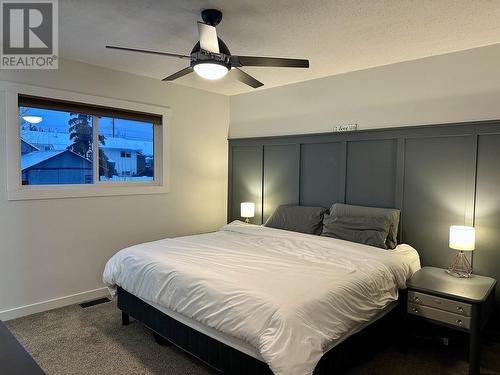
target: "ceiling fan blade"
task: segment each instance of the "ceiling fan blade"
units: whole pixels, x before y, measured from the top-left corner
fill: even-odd
[[[188,67],[170,75],[162,80],[163,81],[172,81],[176,79],[180,78],[192,72],[194,72],[193,71],[192,67]]]
[[[178,54],[165,52],[149,50],[139,49],[124,47],[106,45],[105,47],[109,49],[112,49],[126,51],[143,53],[152,54],[171,57],[184,58],[190,59],[191,57],[187,55]]]
[[[232,66],[238,67],[239,66],[250,66],[273,67],[279,67],[302,68],[309,68],[309,60],[305,59],[278,58],[270,57],[243,56],[231,56]]]
[[[215,27],[198,21],[198,28],[200,40],[200,48],[206,51],[215,53],[219,53],[219,48],[218,39]]]
[[[238,68],[233,68],[235,69],[231,69],[231,73],[235,78],[243,83],[252,87],[253,88],[257,88],[263,86],[264,84],[248,74],[242,70]]]

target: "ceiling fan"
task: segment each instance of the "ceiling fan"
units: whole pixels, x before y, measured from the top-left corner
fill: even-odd
[[[190,55],[179,54],[149,50],[107,45],[106,48],[127,51],[145,53],[190,60],[190,66],[183,69],[163,79],[163,81],[172,81],[193,72],[206,79],[213,80],[219,79],[223,77],[229,72],[236,79],[254,88],[263,86],[263,83],[254,78],[239,68],[246,66],[275,67],[304,68],[309,68],[309,61],[305,59],[297,59],[266,57],[244,56],[231,55],[230,51],[226,45],[217,35],[215,26],[219,24],[222,19],[222,12],[215,9],[207,9],[200,12],[204,22],[198,22],[198,28],[200,39],[193,48]]]

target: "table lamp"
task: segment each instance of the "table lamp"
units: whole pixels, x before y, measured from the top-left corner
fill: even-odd
[[[255,213],[255,204],[252,202],[242,202],[241,205],[241,217],[245,218],[245,222],[248,223],[250,222],[249,219],[250,218],[254,217]]]
[[[446,272],[453,276],[463,278],[469,278],[472,273],[472,267],[464,252],[465,251],[473,251],[475,248],[475,228],[472,227],[455,225],[450,227],[449,238],[449,248],[459,251],[453,263]]]

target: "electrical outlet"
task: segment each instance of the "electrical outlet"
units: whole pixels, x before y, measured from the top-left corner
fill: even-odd
[[[344,125],[338,125],[334,126],[333,131],[336,132],[341,132],[356,131],[358,125],[356,124],[346,124]]]

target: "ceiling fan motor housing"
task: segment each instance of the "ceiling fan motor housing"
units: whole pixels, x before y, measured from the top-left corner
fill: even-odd
[[[196,43],[191,52],[191,67],[201,63],[213,63],[225,66],[228,70],[231,69],[231,54],[226,44],[218,37],[218,41],[219,49],[220,53],[215,53],[203,50],[200,47],[200,42]]]
[[[204,22],[205,23],[212,26],[216,26],[221,22],[222,18],[222,13],[220,10],[214,9],[206,9],[201,12],[201,15]]]

